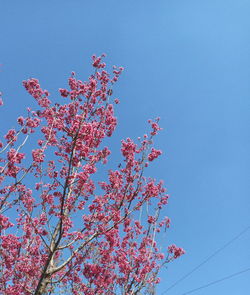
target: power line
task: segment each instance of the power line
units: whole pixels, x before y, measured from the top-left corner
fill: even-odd
[[[183,276],[178,280],[167,288],[162,294],[165,294],[179,283],[185,279],[194,272],[207,262],[216,255],[223,250],[240,237],[250,229],[250,226],[247,226],[247,227],[230,240],[225,244],[221,247],[219,248],[215,251],[203,261],[194,268],[189,272]]]
[[[250,268],[246,268],[248,269],[245,269],[236,273],[230,275],[223,278],[219,279],[215,281],[213,281],[207,284],[191,290],[182,294],[183,295],[191,294],[192,293],[202,289],[206,288],[210,286],[231,278],[246,272],[250,270]]]

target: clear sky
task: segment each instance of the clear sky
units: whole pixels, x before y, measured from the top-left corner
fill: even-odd
[[[173,242],[185,249],[187,254],[162,271],[162,279],[156,294],[161,294],[175,282],[185,275],[250,224],[250,62],[250,0],[125,0],[100,0],[90,1],[78,0],[8,1],[0,0],[0,64],[0,89],[4,95],[5,107],[0,109],[0,120],[1,132],[15,125],[15,117],[25,113],[25,107],[34,105],[32,98],[24,90],[20,82],[30,77],[37,77],[44,88],[48,89],[56,97],[58,87],[65,87],[68,75],[73,69],[85,80],[90,72],[89,60],[92,54],[108,53],[107,63],[125,66],[125,71],[115,90],[121,101],[118,110],[119,126],[112,142],[112,149],[119,151],[119,139],[130,136],[136,138],[147,130],[147,119],[160,116],[163,129],[157,140],[157,147],[164,151],[162,158],[154,164],[149,172],[152,176],[164,180],[171,196],[169,205],[165,212],[172,220],[172,226],[162,242],[163,247]],[[181,295],[195,288],[250,267],[250,230],[188,277],[164,294]],[[250,293],[250,271],[194,293],[198,295],[245,295]]]

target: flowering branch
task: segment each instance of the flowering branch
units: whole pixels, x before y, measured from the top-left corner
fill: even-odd
[[[113,97],[113,87],[123,71],[123,67],[114,67],[112,73],[108,73],[102,57],[92,56],[93,73],[86,82],[79,80],[73,71],[68,79],[69,89],[60,88],[59,93],[63,102],[52,105],[49,92],[42,89],[37,79],[32,78],[23,82],[25,89],[39,104],[38,110],[33,111],[29,108],[27,117],[19,117],[17,121],[21,130],[9,129],[4,138],[5,143],[0,142],[1,153],[0,160],[0,249],[1,265],[0,288],[5,295],[30,294],[36,295],[55,294],[64,289],[74,295],[117,294],[132,295],[148,290],[159,283],[158,273],[161,267],[182,255],[184,250],[171,244],[166,250],[167,259],[157,246],[159,234],[164,227],[169,227],[169,218],[160,217],[162,210],[169,200],[162,182],[145,176],[146,168],[163,153],[153,146],[153,140],[160,130],[159,119],[149,121],[151,131],[136,143],[130,137],[120,143],[123,160],[116,170],[109,170],[106,178],[98,182],[95,175],[102,169],[106,172],[105,165],[111,152],[104,144],[107,138],[112,136],[117,124],[114,107],[120,101]],[[37,143],[31,142],[38,138]]]

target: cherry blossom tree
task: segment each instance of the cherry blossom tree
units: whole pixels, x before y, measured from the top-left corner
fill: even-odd
[[[168,196],[162,182],[145,176],[145,169],[161,155],[161,151],[153,147],[153,139],[160,130],[157,119],[149,122],[151,131],[136,142],[129,138],[121,142],[121,153],[123,159],[116,169],[107,170],[107,162],[111,152],[105,144],[116,128],[117,122],[114,112],[114,105],[119,103],[119,99],[113,98],[113,87],[123,71],[123,67],[114,67],[109,75],[102,57],[92,56],[93,73],[86,82],[76,79],[76,75],[73,71],[68,79],[69,89],[59,89],[61,103],[51,103],[49,91],[42,89],[37,79],[32,78],[22,83],[25,89],[38,103],[38,110],[28,108],[27,117],[20,116],[17,120],[17,128],[8,130],[0,144],[0,289],[0,293],[6,295],[26,295],[59,294],[63,292],[76,295],[81,294],[91,295],[98,294],[152,294],[153,287],[160,281],[159,276],[160,267],[184,254],[184,250],[174,245],[168,247],[164,244],[161,250],[157,243],[157,237],[160,231],[169,227],[170,219],[159,214],[168,201]],[[101,173],[102,181],[98,181],[98,172]],[[0,106],[4,102],[0,97]]]

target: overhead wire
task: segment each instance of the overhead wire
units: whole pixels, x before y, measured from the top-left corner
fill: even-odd
[[[162,294],[165,294],[174,287],[189,276],[206,263],[212,258],[223,250],[240,237],[244,234],[250,229],[250,225],[240,232],[221,247],[216,250],[209,256],[203,261],[186,274],[176,281],[171,285],[164,291],[163,290]]]
[[[190,294],[199,290],[206,288],[210,286],[218,283],[224,281],[241,274],[246,272],[249,271],[250,271],[250,267],[248,268],[243,270],[232,274],[228,276],[222,278],[211,282],[205,285],[203,285],[201,286],[184,293],[180,294],[182,295],[185,295]]]

